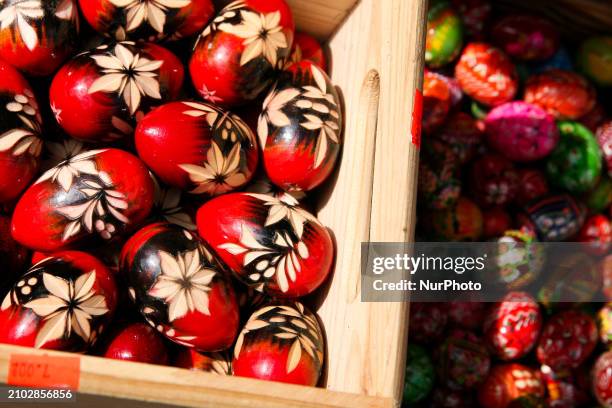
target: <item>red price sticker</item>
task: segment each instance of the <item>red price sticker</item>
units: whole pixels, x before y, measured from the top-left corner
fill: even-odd
[[[412,120],[412,143],[418,148],[420,148],[421,140],[422,123],[423,107],[423,95],[421,90],[417,89],[415,92],[413,109]]]
[[[21,386],[41,388],[65,388],[78,391],[80,375],[80,357],[19,354],[12,354],[10,358],[7,384],[15,386]]]

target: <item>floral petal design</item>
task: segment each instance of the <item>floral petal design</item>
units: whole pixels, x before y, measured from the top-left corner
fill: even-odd
[[[5,7],[0,13],[0,29],[4,29],[12,25],[16,25],[16,27],[24,44],[32,52],[37,45],[39,41],[37,33],[30,23],[37,20],[41,20],[44,16],[44,11],[40,0],[23,0],[21,1],[15,1],[10,5]]]
[[[164,33],[164,29],[168,11],[171,9],[177,9],[185,7],[191,4],[191,0],[109,0],[111,4],[118,8],[125,8],[127,11],[127,25],[126,29],[128,32],[133,31],[142,26],[142,23],[146,21],[154,30],[161,34]]]

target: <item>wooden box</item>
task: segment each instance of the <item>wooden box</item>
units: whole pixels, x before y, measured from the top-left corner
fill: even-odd
[[[318,210],[321,221],[333,230],[337,244],[337,261],[333,279],[318,311],[326,331],[328,342],[327,371],[321,388],[310,388],[231,377],[223,377],[175,368],[131,363],[81,355],[79,393],[115,397],[112,406],[133,406],[129,399],[198,407],[285,407],[290,406],[345,407],[370,407],[397,406],[400,402],[405,361],[408,305],[399,303],[362,303],[360,297],[360,245],[362,241],[408,241],[412,239],[415,219],[416,189],[415,183],[418,155],[411,133],[413,105],[416,91],[422,80],[426,0],[289,0],[299,29],[316,35],[328,44],[332,57],[332,80],[340,89],[345,105],[344,147],[339,170],[321,199]],[[21,353],[62,355],[66,354],[0,345],[0,381],[7,381],[11,355]]]

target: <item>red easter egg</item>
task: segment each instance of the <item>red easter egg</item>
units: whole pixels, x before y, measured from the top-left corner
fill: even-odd
[[[103,45],[95,49],[78,55],[62,67],[53,79],[50,90],[50,104],[56,119],[66,133],[77,139],[90,142],[111,141],[132,135],[137,121],[152,108],[163,103],[177,98],[183,83],[184,71],[182,64],[178,58],[169,51],[155,44],[147,43],[120,42],[109,45]]]
[[[604,255],[608,253],[612,242],[612,225],[606,216],[599,214],[588,217],[578,234],[575,241],[589,243],[588,248],[588,252],[597,255]]]
[[[470,161],[476,153],[484,138],[484,135],[477,125],[476,121],[469,114],[462,112],[457,112],[450,117],[442,128],[435,135],[435,137],[450,146],[451,150],[455,153],[460,163],[464,164]]]
[[[597,129],[596,134],[597,141],[605,163],[607,168],[607,172],[610,177],[612,177],[612,121],[603,124]]]
[[[509,160],[498,154],[489,153],[482,156],[472,165],[470,182],[473,194],[478,203],[483,206],[504,205],[511,202],[515,197],[519,186],[518,181],[518,175],[514,166]]]
[[[187,369],[207,372],[224,376],[233,375],[231,364],[231,358],[227,352],[220,352],[204,353],[188,348],[182,348],[176,355],[174,361],[175,366]]]
[[[485,338],[490,348],[496,356],[505,361],[518,359],[530,352],[537,342],[542,324],[542,314],[536,301],[528,294],[524,292],[509,292],[502,300],[491,307],[484,321],[484,328]]]
[[[481,325],[485,315],[485,303],[479,302],[457,301],[451,301],[448,305],[448,316],[450,324],[463,328],[473,330],[479,328]]]
[[[532,168],[517,169],[518,179],[519,179],[516,197],[516,201],[519,205],[524,206],[531,202],[548,194],[550,190],[546,176],[541,170]]]
[[[494,42],[511,57],[524,61],[540,61],[549,59],[555,54],[559,47],[560,37],[558,30],[552,23],[545,19],[534,15],[514,14],[503,18],[493,27],[491,35]]]
[[[107,358],[153,364],[159,364],[163,365],[167,364],[168,356],[167,348],[162,338],[155,330],[145,323],[134,323],[122,328],[108,341],[108,345],[104,349],[103,356]]]
[[[0,276],[0,292],[5,293],[23,273],[29,260],[29,251],[25,248],[17,243],[12,237],[10,231],[11,221],[11,217],[0,214],[0,258],[2,261],[3,270]]]
[[[41,118],[35,96],[30,86],[23,76],[14,68],[0,60],[0,204],[13,202],[30,183],[37,173],[40,163],[40,156],[42,148],[42,142],[40,138],[41,126]]]
[[[459,12],[463,22],[467,35],[474,39],[483,39],[488,24],[492,9],[491,3],[487,0],[452,0],[452,4]]]
[[[409,330],[410,339],[420,343],[426,343],[439,340],[443,333],[447,325],[449,309],[446,303],[422,302],[412,302],[410,305]]]
[[[198,210],[197,217],[198,232],[243,283],[257,288],[269,295],[285,298],[294,298],[306,295],[312,292],[322,284],[330,272],[334,262],[334,246],[329,232],[314,216],[298,206],[298,202],[289,195],[278,198],[262,194],[244,193],[235,193],[217,197],[207,202]]]
[[[30,75],[45,76],[52,74],[72,52],[78,38],[79,24],[79,15],[76,0],[27,0],[25,1],[11,1],[0,3],[0,58],[22,71]]]
[[[469,331],[458,329],[454,329],[442,343],[436,351],[435,355],[437,363],[437,371],[440,379],[443,384],[451,389],[458,390],[473,388],[485,380],[490,368],[490,357],[484,342],[480,337]]]
[[[309,191],[323,183],[332,173],[339,155],[342,141],[342,126],[341,101],[329,77],[318,67],[309,60],[289,65],[281,74],[278,81],[263,103],[263,110],[258,121],[258,134],[263,150],[263,161],[266,173],[272,182],[287,191]]]
[[[600,356],[596,362],[592,372],[593,380],[593,391],[599,403],[603,405],[604,408],[608,408],[612,407],[612,351],[608,351]]]
[[[596,99],[596,91],[588,81],[580,75],[574,72],[560,70],[558,69],[551,69],[539,74],[531,76],[526,83],[524,100],[528,102],[539,106],[557,118],[563,120],[567,119],[571,120],[580,118],[589,112],[595,107]]]
[[[294,24],[291,10],[284,0],[242,0],[231,3],[219,12],[198,38],[190,63],[190,70],[193,83],[196,89],[205,100],[225,106],[238,106],[254,100],[274,82],[277,69],[283,66],[285,60],[289,57],[294,37]]]
[[[299,62],[303,60],[308,60],[320,67],[323,71],[327,72],[328,68],[327,59],[326,55],[320,42],[312,36],[303,32],[296,32],[293,43],[293,47],[290,59],[291,62]]]
[[[83,352],[93,345],[115,312],[117,301],[117,288],[111,272],[97,259],[86,253],[74,251],[67,251],[53,254],[30,268],[13,287],[0,306],[0,342],[30,347],[78,352]]]
[[[512,220],[508,212],[503,207],[495,207],[483,211],[483,237],[486,239],[496,238],[502,236],[507,230],[511,229],[512,224]]]
[[[211,0],[152,0],[147,1],[131,0],[79,0],[80,7],[86,20],[98,33],[115,38],[120,41],[141,39],[153,41],[167,38],[178,39],[191,36],[202,30],[214,13],[214,7]]]
[[[490,373],[484,383],[479,387],[478,398],[481,407],[486,408],[506,408],[514,400],[521,397],[531,395],[538,397],[544,397],[544,386],[540,377],[537,371],[531,368],[518,364],[508,364],[498,365],[492,368]]]
[[[558,313],[551,317],[546,323],[543,329],[537,348],[537,357],[540,363],[548,365],[554,370],[558,371],[568,369],[576,368],[582,364],[590,355],[594,349],[598,340],[598,336],[596,324],[593,318],[586,313],[576,310],[566,310]]]
[[[513,99],[518,89],[518,76],[514,66],[506,54],[496,48],[484,43],[471,43],[466,46],[460,59],[455,69],[455,75],[461,87],[466,94],[480,103],[490,106],[500,105]]]
[[[29,248],[44,252],[50,252],[71,247],[98,236],[105,240],[109,240],[117,235],[130,230],[146,219],[150,212],[153,202],[153,185],[147,169],[139,159],[127,152],[117,149],[101,149],[84,152],[48,170],[23,194],[15,209],[12,221],[12,234],[16,241]]]
[[[423,106],[422,129],[425,134],[430,134],[443,125],[447,118],[450,107],[450,89],[447,81],[443,79],[443,76],[434,72],[426,71],[424,75],[423,84]]]
[[[225,349],[233,345],[239,326],[239,313],[234,290],[229,279],[228,273],[207,245],[200,240],[194,233],[173,224],[156,223],[148,226],[140,230],[127,241],[121,253],[121,270],[127,276],[129,293],[147,322],[165,336],[176,343],[202,351],[216,351]]]
[[[256,139],[249,127],[237,116],[208,103],[192,102],[173,102],[155,109],[144,117],[137,126],[135,137],[136,146],[139,156],[162,181],[170,186],[189,191],[193,194],[205,194],[211,196],[225,193],[242,187],[248,183],[257,167],[258,161],[258,151]]]
[[[325,344],[324,336],[316,317],[299,302],[288,304],[274,304],[262,308],[253,313],[243,328],[234,347],[234,357],[232,363],[234,375],[272,381],[312,386],[316,385],[320,376],[324,360]]]

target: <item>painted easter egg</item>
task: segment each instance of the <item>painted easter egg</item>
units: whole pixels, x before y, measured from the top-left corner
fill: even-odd
[[[612,407],[612,351],[608,351],[600,356],[597,360],[592,371],[593,381],[593,391],[599,403],[603,405],[604,408],[608,408]]]
[[[518,14],[513,14],[502,18],[492,29],[491,37],[494,43],[507,53],[510,57],[525,61],[539,61],[546,60],[552,57],[559,48],[560,36],[556,27],[550,22],[544,18],[532,15]]]
[[[407,404],[412,404],[417,403],[425,399],[431,392],[433,388],[435,379],[435,372],[433,362],[425,349],[417,345],[410,345],[408,351],[406,371],[404,385],[403,401]]]
[[[172,102],[155,109],[140,120],[136,129],[135,140],[138,155],[156,175],[169,186],[188,191],[193,194],[204,194],[210,196],[226,193],[245,186],[253,175],[258,163],[258,149],[256,139],[249,127],[237,116],[206,102]]]
[[[100,334],[109,323],[117,304],[117,288],[111,272],[97,259],[86,253],[74,251],[67,251],[53,254],[34,265],[17,281],[0,306],[0,342],[30,347],[78,352],[84,352],[95,343]]]
[[[455,205],[461,193],[461,182],[459,178],[459,173],[460,167],[457,158],[450,148],[445,144],[439,141],[434,140],[424,145],[419,163],[418,186],[419,202],[432,209],[444,209]]]
[[[276,85],[268,95],[263,104],[263,109],[259,118],[257,131],[263,152],[263,162],[266,173],[270,181],[287,191],[309,191],[320,185],[331,175],[340,152],[342,141],[342,119],[340,99],[329,77],[314,63],[305,60],[299,63],[291,64],[283,70]]]
[[[59,164],[45,172],[23,195],[17,204],[12,221],[12,234],[16,241],[29,248],[45,252],[50,252],[70,247],[99,237],[103,240],[109,240],[132,229],[147,218],[152,208],[154,189],[148,170],[140,160],[131,154],[121,150],[111,148],[87,151]]]
[[[269,295],[286,298],[296,298],[310,293],[319,287],[330,273],[334,259],[334,247],[329,232],[313,215],[301,208],[296,200],[288,194],[279,198],[262,194],[246,193],[234,193],[217,197],[207,202],[197,211],[197,224],[199,234],[243,283],[255,287]]]
[[[425,61],[428,66],[432,68],[437,68],[445,65],[453,61],[460,54],[463,43],[463,26],[461,18],[455,9],[447,1],[441,1],[432,5],[428,12],[425,57]]]
[[[28,75],[45,76],[52,74],[72,52],[78,39],[79,23],[79,15],[77,7],[77,0],[8,0],[0,3],[0,58]]]
[[[160,333],[174,342],[203,351],[218,351],[230,347],[235,339],[239,326],[239,313],[234,290],[229,279],[229,274],[207,245],[193,233],[173,224],[157,223],[148,226],[140,230],[127,241],[121,253],[121,270],[127,277],[129,293],[147,322]]]
[[[481,302],[472,302],[460,300],[454,300],[448,303],[448,318],[451,325],[466,329],[474,330],[481,327],[485,314],[486,304]]]
[[[477,40],[482,39],[488,26],[489,20],[492,10],[491,2],[487,0],[452,0],[452,4],[458,11],[463,23],[466,35],[470,38]]]
[[[474,157],[484,138],[484,135],[471,115],[463,112],[457,112],[449,117],[444,125],[434,136],[449,146],[461,164],[467,163]]]
[[[597,315],[597,323],[599,334],[600,341],[609,348],[612,348],[612,303],[608,303],[602,307],[599,311]]]
[[[513,400],[524,396],[531,395],[538,397],[544,397],[544,385],[537,372],[532,368],[519,364],[514,363],[508,364],[497,365],[492,368],[490,373],[484,382],[479,388],[478,393],[478,400],[482,408],[507,408]]]
[[[163,103],[177,98],[183,83],[184,70],[181,61],[169,51],[157,45],[149,43],[120,42],[115,44],[103,45],[95,49],[78,55],[63,66],[53,79],[50,90],[50,103],[56,120],[66,133],[74,138],[89,142],[113,141],[133,134],[136,121],[152,108]]]
[[[451,105],[451,93],[448,80],[443,75],[429,71],[425,71],[423,82],[423,106],[422,129],[425,134],[431,134],[443,125],[447,118]]]
[[[609,252],[612,242],[612,225],[609,219],[605,215],[597,214],[587,218],[583,226],[576,237],[576,241],[586,243],[588,243],[587,248],[588,252],[597,255],[604,255]]]
[[[548,177],[552,184],[569,192],[575,194],[587,192],[596,186],[600,178],[602,170],[602,157],[600,149],[594,136],[587,128],[576,122],[559,122],[559,128],[561,137],[557,146],[546,161],[546,170]]]
[[[501,237],[497,241],[497,253],[495,259],[495,264],[497,268],[497,281],[507,288],[513,290],[524,288],[538,278],[544,266],[545,260],[544,248],[537,243],[535,232],[525,228],[520,230],[511,230],[505,231]]]
[[[152,0],[147,1],[133,0],[79,0],[79,5],[86,20],[98,33],[115,39],[119,41],[144,39],[150,41],[154,41],[167,38],[178,39],[191,36],[201,31],[205,26],[214,13],[214,6],[211,0]]]
[[[223,376],[233,375],[231,365],[231,357],[228,352],[212,352],[208,353],[202,352],[189,348],[183,348],[176,353],[173,364],[178,367],[184,368],[197,371],[202,371]]]
[[[510,161],[501,155],[489,153],[482,156],[472,164],[470,176],[471,184],[470,186],[474,197],[482,207],[498,205],[504,205],[510,202],[515,198],[518,188],[518,175],[514,166]]]
[[[239,0],[231,3],[221,10],[200,35],[194,49],[189,66],[193,84],[201,97],[210,102],[228,107],[240,105],[253,101],[272,84],[276,77],[276,70],[283,66],[284,62],[290,55],[294,34],[294,24],[291,10],[284,0]]]
[[[531,202],[548,194],[549,190],[550,190],[546,176],[542,171],[536,168],[523,168],[517,170],[519,180],[516,198],[517,203],[522,206],[526,205]]]
[[[151,326],[145,323],[133,323],[120,328],[109,338],[103,352],[103,357],[108,358],[136,362],[166,365],[168,360],[168,351],[163,339]]]
[[[584,74],[600,86],[608,86],[612,85],[612,37],[608,36],[590,37],[583,42],[578,52],[578,63],[581,70]]]
[[[598,213],[603,212],[612,205],[612,179],[606,174],[601,177],[600,181],[594,189],[587,193],[584,199],[585,204],[592,213]]]
[[[296,32],[293,43],[293,47],[290,59],[291,62],[299,62],[303,60],[308,60],[314,63],[327,73],[328,69],[328,63],[326,54],[320,42],[312,36],[303,32]]]
[[[556,146],[559,140],[559,132],[554,117],[538,106],[519,101],[502,104],[490,111],[485,120],[486,131],[489,145],[511,160],[521,162],[539,160],[549,155]]]
[[[564,241],[574,236],[581,228],[585,220],[585,209],[583,205],[575,200],[572,196],[565,194],[551,195],[536,200],[526,206],[524,212],[524,216],[521,220],[523,224],[534,230],[542,241]]]
[[[311,386],[315,386],[321,374],[324,360],[325,346],[325,338],[316,316],[298,302],[286,304],[276,303],[262,308],[253,313],[241,331],[234,347],[232,366],[234,375],[272,381]]]
[[[476,241],[482,236],[483,224],[482,211],[474,202],[465,197],[460,197],[455,206],[442,210],[433,211],[431,215],[430,221],[433,225],[433,232],[441,238],[451,241]]]

